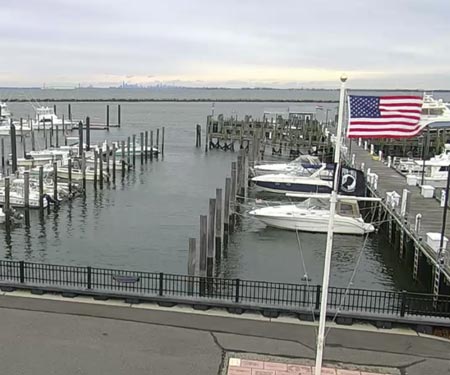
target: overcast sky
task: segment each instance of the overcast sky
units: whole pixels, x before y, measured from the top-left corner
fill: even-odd
[[[0,0],[0,86],[63,86],[92,84],[98,86],[119,85],[122,81],[151,85],[159,82],[190,86],[206,86],[335,87],[341,73],[345,71],[350,78],[349,88],[419,88],[450,89],[450,0],[444,0],[239,0],[38,0]]]

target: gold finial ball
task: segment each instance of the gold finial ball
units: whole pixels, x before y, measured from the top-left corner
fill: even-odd
[[[340,79],[342,83],[346,82],[348,78],[346,74],[345,73],[341,75]]]

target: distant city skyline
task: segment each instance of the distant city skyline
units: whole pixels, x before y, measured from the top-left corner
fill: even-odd
[[[130,0],[126,2],[99,0],[42,0],[9,2],[2,3],[2,15],[0,48],[5,51],[0,58],[0,86],[18,87],[41,86],[71,87],[79,86],[116,87],[125,81],[130,85],[154,86],[159,83],[166,86],[207,87],[334,88],[338,86],[338,77],[345,72],[349,77],[348,87],[368,89],[377,88],[450,89],[450,69],[447,45],[450,35],[447,18],[450,13],[450,3],[443,0],[380,0],[375,3],[353,0],[334,1],[330,0],[288,0],[278,3],[268,0],[230,0],[226,2],[168,0],[164,2],[140,0]]]

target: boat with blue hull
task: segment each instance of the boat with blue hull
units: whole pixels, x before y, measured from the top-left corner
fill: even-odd
[[[333,181],[332,183],[334,165],[330,164],[330,165],[323,164],[319,169],[309,176],[301,176],[294,174],[271,174],[254,177],[252,180],[258,187],[266,191],[282,194],[295,192],[316,193],[331,193]]]

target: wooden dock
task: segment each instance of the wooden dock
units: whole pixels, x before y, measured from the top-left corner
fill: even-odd
[[[417,186],[408,186],[404,176],[397,172],[393,167],[389,167],[386,159],[380,160],[378,155],[370,154],[370,145],[365,149],[354,140],[348,150],[348,160],[354,160],[354,167],[363,167],[368,179],[368,186],[371,193],[383,199],[378,215],[378,221],[383,222],[382,227],[387,233],[389,240],[399,252],[399,258],[405,261],[407,266],[412,266],[413,279],[425,281],[435,294],[446,292],[447,295],[450,290],[450,258],[449,253],[445,252],[439,257],[437,252],[426,243],[427,233],[432,232],[440,234],[442,229],[443,213],[443,208],[438,200],[434,198],[424,198],[421,194],[421,188]],[[403,198],[403,190],[408,190],[406,204],[402,213],[401,202],[394,207],[386,201],[386,193],[395,191]],[[450,224],[447,220],[445,232],[450,237]],[[378,175],[377,182],[371,181],[371,174]],[[432,285],[428,284],[431,278]]]

